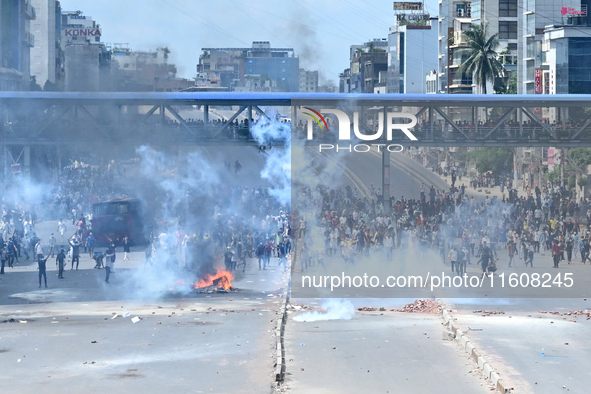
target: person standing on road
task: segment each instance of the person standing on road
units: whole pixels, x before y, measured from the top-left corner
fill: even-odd
[[[72,252],[71,269],[72,271],[74,268],[74,262],[76,262],[76,270],[78,270],[80,253],[80,243],[77,236],[72,237],[74,238],[69,240],[69,242],[72,248]]]
[[[47,281],[46,266],[46,262],[49,257],[49,255],[47,258],[43,258],[43,254],[37,255],[38,259],[39,281],[39,288],[41,288],[42,280],[42,276],[44,279],[45,288],[47,288]]]
[[[65,242],[64,236],[66,229],[66,227],[61,218],[58,222],[57,230],[61,236],[61,242]]]
[[[451,269],[452,273],[455,272],[454,269],[456,267],[457,263],[457,255],[456,246],[453,246],[450,250],[448,254],[448,256],[451,262]]]
[[[93,235],[93,234],[94,233],[90,232],[86,240],[86,241],[85,245],[91,259],[93,258],[94,252],[94,247],[96,239]]]
[[[66,256],[65,251],[62,247],[57,254],[56,257],[56,265],[58,265],[58,278],[60,279],[64,279],[63,274],[65,266],[65,264]]]
[[[105,263],[106,275],[105,282],[109,284],[109,279],[113,265],[113,263],[112,259],[114,255],[115,251],[114,250],[114,245],[112,245],[106,250],[105,255]]]
[[[258,259],[259,269],[259,270],[263,269],[266,270],[265,257],[264,259],[265,252],[265,248],[263,244],[259,243],[257,247],[256,246],[255,254]]]
[[[4,275],[5,273],[4,271],[6,262],[7,260],[7,256],[6,252],[4,248],[0,249],[0,261],[1,265],[0,270],[0,274]]]
[[[54,252],[56,251],[57,241],[53,233],[52,232],[48,242],[50,248],[49,252],[49,256],[52,257],[54,256]]]
[[[130,241],[128,237],[126,235],[123,240],[123,246],[124,254],[123,261],[129,260],[128,253],[130,253]],[[176,251],[176,248],[175,249]]]
[[[568,264],[571,264],[573,248],[573,242],[571,238],[572,237],[569,237],[566,243],[567,260]]]
[[[557,240],[554,240],[553,243],[552,248],[552,252],[554,264],[554,268],[559,268],[560,257],[561,255],[564,251],[560,249],[559,245]]]

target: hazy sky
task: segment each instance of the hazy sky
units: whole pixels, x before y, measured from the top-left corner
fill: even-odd
[[[348,67],[348,49],[350,45],[364,42],[372,38],[386,38],[390,26],[394,24],[392,0],[226,0],[60,0],[63,11],[80,10],[101,25],[103,43],[128,43],[132,50],[148,50],[167,45],[171,50],[171,62],[177,65],[179,77],[193,78],[202,47],[250,47],[253,41],[270,41],[273,47],[293,47],[300,58],[300,66],[312,70],[321,70],[327,78],[337,82],[339,72]],[[437,0],[428,0],[425,6],[432,16],[437,14]]]

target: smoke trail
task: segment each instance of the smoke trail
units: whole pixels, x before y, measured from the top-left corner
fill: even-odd
[[[296,316],[292,319],[299,322],[311,322],[329,320],[350,320],[355,314],[355,309],[352,303],[344,299],[329,299],[322,304],[322,308],[326,310],[326,312],[321,312],[317,311],[307,312]]]
[[[291,183],[292,179],[291,174],[292,169],[291,166],[292,161],[291,152],[291,124],[287,123],[282,123],[276,120],[277,116],[269,110],[270,117],[263,117],[251,128],[251,132],[256,141],[263,147],[279,142],[285,142],[285,148],[279,148],[275,147],[265,151],[267,155],[265,166],[261,172],[261,177],[267,180],[273,185],[269,193],[278,200],[283,205],[291,205]]]

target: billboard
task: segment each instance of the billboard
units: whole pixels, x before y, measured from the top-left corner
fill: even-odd
[[[67,28],[69,29],[65,29],[65,36],[68,37],[76,37],[80,36],[87,37],[101,36],[101,30],[97,28]]]
[[[393,4],[393,8],[396,12],[401,10],[406,11],[422,11],[423,9],[423,3],[421,2],[394,2]]]
[[[542,70],[540,69],[535,69],[535,94],[541,94],[542,92]]]

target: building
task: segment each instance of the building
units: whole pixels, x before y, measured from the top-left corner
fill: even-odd
[[[350,92],[351,80],[351,70],[352,69],[348,68],[343,71],[344,72],[339,74],[339,93],[348,93]]]
[[[300,74],[300,78],[299,91],[302,92],[318,92],[319,84],[318,71],[308,71],[302,68],[299,69]]]
[[[557,26],[546,26],[542,48],[543,60],[541,68],[536,69],[534,75],[534,93],[553,94],[591,94],[591,28],[585,25],[577,26]]]
[[[518,0],[472,0],[471,5],[471,15],[472,23],[476,24],[487,23],[487,29],[489,36],[498,34],[499,47],[497,49],[499,55],[499,60],[503,66],[505,73],[503,82],[506,83],[511,77],[512,73],[517,72],[518,36]],[[487,88],[487,92],[493,92],[493,85],[491,82]],[[475,86],[474,93],[480,93],[480,86]]]
[[[387,49],[388,43],[386,38],[374,39],[361,45],[350,45],[350,67],[340,74],[339,79],[339,90],[348,93],[374,93],[375,87],[379,87],[379,76],[380,72],[386,72],[388,67],[387,56]]]
[[[36,10],[36,18],[32,24],[31,29],[36,38],[35,45],[31,50],[31,75],[35,77],[38,84],[48,90],[62,90],[64,82],[64,51],[61,47],[60,43],[61,37],[61,7],[59,1],[51,0],[31,0]]]
[[[76,44],[82,44],[86,42],[97,44],[101,42],[101,38],[102,32],[99,25],[88,16],[83,15],[82,11],[64,11],[61,16],[61,34],[60,45],[64,51],[67,45]]]
[[[411,93],[422,94],[426,93],[426,87],[425,78],[438,68],[437,45],[438,32],[436,26],[438,18],[430,18],[426,23],[416,24],[396,25],[390,28],[390,33],[388,37],[388,74],[387,93],[401,93],[406,94]]]
[[[35,44],[35,38],[30,29],[30,21],[36,19],[36,12],[30,0],[0,0],[0,91],[5,90],[29,90],[30,84],[30,50]]]
[[[552,25],[565,26],[586,25],[588,0],[563,0],[559,1],[551,0],[519,0],[518,7],[519,16],[518,21],[518,73],[517,86],[519,94],[535,94],[535,70],[541,68],[543,61],[542,42],[544,38],[545,27]]]
[[[471,1],[464,1],[439,0],[438,33],[438,68],[439,93],[459,93],[468,94],[472,93],[472,77],[464,75],[460,76],[456,75],[457,69],[465,58],[460,51],[468,47],[466,37],[463,33],[470,28],[471,21]]]
[[[292,48],[272,48],[269,41],[254,41],[251,48],[203,48],[197,67],[198,76],[197,81],[205,87],[224,87],[233,90],[237,88],[246,89],[250,91],[274,91],[295,92],[299,91],[300,82],[299,59]]]
[[[194,86],[194,82],[189,80],[175,77],[177,70],[175,65],[168,63],[170,51],[167,47],[158,48],[154,51],[132,51],[127,44],[114,44],[111,50],[113,90],[120,91],[159,91],[164,92],[179,91]]]

